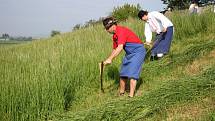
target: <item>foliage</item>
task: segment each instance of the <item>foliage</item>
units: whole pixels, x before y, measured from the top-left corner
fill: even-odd
[[[10,34],[5,33],[6,34],[2,34],[2,38],[6,40],[7,38],[8,40],[10,36],[8,35]]]
[[[77,24],[73,27],[73,31],[77,30],[81,28],[81,24]]]
[[[84,25],[78,24],[77,24],[73,27],[73,31],[76,30],[78,30],[82,28],[87,28],[88,27],[97,25],[101,23],[102,22],[102,18],[100,18],[97,20],[92,19],[86,22],[85,23]]]
[[[32,41],[34,39],[32,37],[28,37],[21,36],[17,37],[10,37],[10,40],[15,41]]]
[[[118,20],[119,20],[119,21],[128,19],[128,17],[135,17],[133,18],[137,17],[137,15],[140,10],[141,9],[139,4],[135,5],[126,4],[124,5],[119,7],[115,7],[112,12],[111,15]]]
[[[172,8],[178,10],[186,9],[190,7],[189,6],[192,0],[160,0],[163,1],[163,4],[167,4],[167,8]],[[200,6],[209,4],[213,3],[214,0],[196,0],[198,1]]]
[[[60,35],[60,31],[54,30],[52,30],[51,33],[51,37],[53,37],[57,35]]]
[[[160,0],[163,1],[164,4],[167,4],[167,8],[179,9],[179,10],[188,8],[190,1],[191,0]]]

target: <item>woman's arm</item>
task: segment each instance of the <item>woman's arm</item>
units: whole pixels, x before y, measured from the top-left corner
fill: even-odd
[[[118,47],[112,51],[111,55],[108,57],[109,58],[105,60],[104,63],[105,65],[110,64],[111,64],[113,59],[118,56],[123,49],[123,44],[119,44],[121,45],[118,45]]]

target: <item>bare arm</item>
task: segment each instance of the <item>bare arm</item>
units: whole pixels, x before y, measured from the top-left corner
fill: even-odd
[[[121,45],[118,45],[118,47],[112,51],[111,55],[108,57],[109,58],[104,61],[105,66],[107,64],[111,64],[113,59],[118,56],[123,49],[123,44],[119,44]]]

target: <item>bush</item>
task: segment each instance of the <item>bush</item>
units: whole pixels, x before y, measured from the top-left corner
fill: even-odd
[[[51,35],[51,37],[54,37],[56,35],[60,35],[60,31],[52,30]]]
[[[125,4],[125,5],[118,7],[114,8],[112,13],[111,13],[113,17],[120,21],[123,20],[125,20],[129,17],[137,17],[137,15],[141,8],[139,4],[135,5]]]

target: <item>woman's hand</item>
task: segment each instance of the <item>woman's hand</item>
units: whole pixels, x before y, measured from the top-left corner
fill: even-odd
[[[143,44],[150,46],[151,48],[152,44],[148,42],[147,42],[146,42]]]
[[[167,32],[167,28],[163,28],[163,32],[162,30],[163,33]]]
[[[104,62],[104,65],[107,65],[112,63],[112,60],[108,58],[108,60],[107,58]]]
[[[111,64],[113,59],[117,56],[119,55],[119,54],[123,49],[123,44],[119,44],[117,48],[115,50],[114,48],[111,54],[111,55],[108,57],[109,58],[104,61],[104,65]]]

